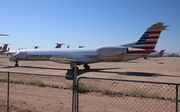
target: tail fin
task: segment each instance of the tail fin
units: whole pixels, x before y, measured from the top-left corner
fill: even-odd
[[[8,48],[7,51],[10,51],[10,48]]]
[[[38,49],[40,47],[38,46],[34,46],[34,49]]]
[[[164,23],[160,22],[153,24],[152,26],[147,28],[147,29],[137,42],[135,44],[132,48],[138,48],[145,49],[149,51],[153,51],[154,50],[158,40],[161,33],[161,31],[166,30],[169,25],[164,25]]]
[[[161,50],[159,53],[159,57],[163,57],[161,56],[163,55],[165,50]]]
[[[2,50],[5,52],[7,50],[8,44],[4,44],[4,46]]]
[[[60,47],[64,44],[62,43],[55,43],[57,44],[55,48],[62,48]]]

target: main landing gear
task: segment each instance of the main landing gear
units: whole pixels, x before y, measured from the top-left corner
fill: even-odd
[[[18,61],[16,61],[15,66],[16,67],[20,66],[18,65]]]
[[[90,68],[91,67],[87,64],[84,64],[84,66],[85,70],[89,70]]]
[[[70,66],[71,70],[74,71],[76,67],[77,71],[80,69],[78,67],[73,64],[75,63],[71,63]]]
[[[73,63],[70,64],[71,70],[73,70],[74,72],[75,68],[76,68],[78,72],[79,68],[78,66],[75,67]],[[85,70],[89,70],[90,68],[91,67],[87,64],[84,64],[84,68]]]

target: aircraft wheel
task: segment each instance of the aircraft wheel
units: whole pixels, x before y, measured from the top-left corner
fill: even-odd
[[[16,67],[20,66],[18,64],[18,60],[16,60],[15,67]]]
[[[147,59],[147,57],[144,57],[144,59]]]
[[[89,70],[90,68],[90,66],[86,64],[84,66],[85,70]]]
[[[18,67],[20,65],[16,64],[15,63],[15,67]]]

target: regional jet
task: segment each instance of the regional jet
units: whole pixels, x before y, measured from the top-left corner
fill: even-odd
[[[160,52],[155,52],[144,57],[144,59],[146,59],[150,57],[151,58],[155,57],[153,58],[155,58],[164,56],[163,55],[165,50],[161,50]]]
[[[71,69],[74,70],[75,68],[75,62],[77,66],[78,65],[84,65],[85,70],[89,70],[90,68],[91,67],[87,64],[102,62],[124,62],[144,57],[149,54],[153,52],[159,38],[161,31],[166,30],[169,25],[164,25],[164,23],[160,22],[158,22],[147,28],[147,29],[140,38],[131,48],[123,46],[109,46],[94,48],[90,49],[86,48],[76,49],[68,48],[70,49],[47,49],[43,50],[41,49],[25,50],[21,50],[14,54],[10,56],[9,60],[15,62],[15,66],[19,66],[18,63],[20,61],[52,61],[60,63],[69,64],[70,64]],[[77,69],[78,71],[78,67],[76,67]]]

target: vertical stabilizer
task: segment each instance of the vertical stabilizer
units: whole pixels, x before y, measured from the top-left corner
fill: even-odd
[[[161,33],[161,31],[166,30],[169,25],[164,25],[164,23],[160,22],[153,24],[152,26],[147,28],[147,29],[137,42],[135,44],[132,48],[138,48],[145,49],[149,51],[153,51],[154,50],[158,40]]]

